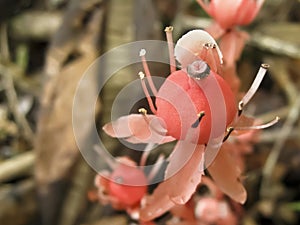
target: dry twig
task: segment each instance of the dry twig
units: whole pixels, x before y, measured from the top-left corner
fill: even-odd
[[[0,64],[0,73],[2,76],[3,81],[3,85],[7,99],[8,105],[16,121],[16,122],[24,136],[27,140],[31,142],[33,139],[33,132],[24,114],[18,110],[18,107],[19,103],[16,91],[14,86],[13,77],[14,76],[12,72],[9,67],[5,66],[2,64]]]
[[[273,148],[267,160],[263,169],[263,176],[260,193],[261,196],[267,198],[269,195],[270,185],[272,184],[271,177],[275,166],[277,162],[285,142],[291,132],[293,128],[294,124],[298,119],[300,111],[300,98],[296,98],[290,110],[286,120],[282,128],[279,133],[279,137],[276,140]],[[297,96],[300,94],[299,92]]]
[[[34,163],[35,159],[35,155],[33,151],[28,151],[28,152],[21,154],[18,155],[1,163],[0,164],[0,182],[2,182],[7,180],[12,179],[18,176],[26,173],[33,168]]]

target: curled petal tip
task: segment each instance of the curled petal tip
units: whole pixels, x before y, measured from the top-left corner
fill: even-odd
[[[237,183],[238,182],[240,186],[239,189],[236,190],[236,192],[231,194],[231,198],[235,200],[237,202],[241,204],[244,204],[246,202],[247,198],[247,192],[243,185],[242,186],[241,177],[238,177],[237,179]]]
[[[109,123],[105,124],[102,128],[102,130],[106,133],[108,133],[110,128],[111,123]]]
[[[239,204],[244,204],[246,202],[247,198],[247,194],[246,190],[243,190],[242,194],[241,192],[239,196],[238,194],[236,201],[237,199],[237,202],[241,203]]]

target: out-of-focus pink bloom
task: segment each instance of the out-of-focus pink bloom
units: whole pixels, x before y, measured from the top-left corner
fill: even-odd
[[[95,184],[98,189],[98,200],[103,204],[110,204],[114,209],[119,210],[127,210],[127,212],[132,213],[139,207],[141,199],[143,198],[147,191],[147,186],[148,182],[146,177],[143,171],[136,167],[136,163],[127,157],[121,157],[117,159],[119,163],[114,167],[112,172],[106,171],[101,171],[95,178]]]
[[[237,25],[247,25],[253,21],[259,11],[261,7],[265,0],[213,0],[209,1],[203,0],[196,0],[208,14],[225,30],[229,29]]]
[[[196,0],[206,12],[214,19],[214,23],[209,26],[206,30],[216,39],[220,40],[220,48],[224,55],[224,74],[227,74],[224,78],[230,85],[233,89],[235,94],[237,89],[239,91],[239,86],[238,77],[236,73],[236,62],[240,57],[242,50],[244,47],[245,43],[249,38],[247,33],[239,30],[236,26],[243,25],[247,25],[252,22],[258,13],[264,2],[264,0],[213,0],[209,1],[203,0]]]
[[[248,40],[249,36],[246,32],[240,31],[234,29],[230,32],[226,32],[222,37],[219,42],[221,50],[222,50],[226,65],[234,65],[237,60],[239,59],[241,54],[244,47],[245,41]]]
[[[240,214],[239,210],[235,211],[234,212],[235,208],[230,207],[231,203],[227,202],[231,200],[224,198],[223,194],[210,178],[206,176],[204,176],[200,186],[206,186],[209,192],[203,195],[194,194],[187,204],[175,207],[171,211],[172,217],[168,222],[167,220],[167,225],[209,225],[213,224],[220,225],[234,225],[238,224],[238,218]]]
[[[229,207],[228,203],[224,201],[211,197],[201,197],[197,203],[195,208],[195,212],[196,218],[205,224],[228,225],[233,225],[237,224],[237,220],[236,218]]]
[[[226,80],[229,84],[231,88],[231,89],[235,95],[235,97],[239,96],[240,87],[240,83],[241,83],[239,78],[237,74],[236,67],[235,63],[234,63],[230,66],[224,66],[222,71],[223,71],[222,75],[223,75],[224,80]]]
[[[210,35],[203,31],[197,30],[188,33],[180,39],[175,47],[175,56],[182,66],[182,70],[176,71],[173,65],[175,61],[174,56],[170,54],[171,73],[157,92],[153,82],[145,58],[145,50],[140,51],[146,75],[140,73],[141,82],[150,107],[154,115],[148,115],[145,109],[140,109],[141,114],[134,114],[126,116],[107,124],[103,128],[106,133],[113,137],[123,138],[130,142],[153,143],[164,143],[175,140],[179,140],[169,158],[169,163],[165,173],[165,180],[159,184],[152,194],[144,198],[139,218],[144,221],[150,221],[162,215],[176,205],[184,205],[189,201],[201,180],[205,163],[211,163],[208,168],[211,175],[222,191],[238,202],[242,203],[246,202],[246,192],[239,179],[241,172],[230,156],[228,152],[218,149],[234,129],[238,133],[245,129],[260,129],[274,124],[277,120],[265,125],[252,127],[254,120],[241,115],[243,107],[247,104],[256,91],[266,72],[265,66],[261,67],[255,80],[248,92],[241,100],[237,109],[234,96],[229,86],[217,72],[222,62],[222,56],[215,42]],[[152,92],[156,97],[157,102],[153,103],[146,86],[145,80],[147,80]],[[205,161],[210,154],[217,155],[212,163]],[[172,40],[167,36],[169,44],[169,51],[173,52]]]

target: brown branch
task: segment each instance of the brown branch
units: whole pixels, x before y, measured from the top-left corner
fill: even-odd
[[[12,38],[20,40],[36,40],[40,41],[49,40],[59,27],[62,21],[62,13],[57,11],[51,11],[51,12],[31,10],[24,13],[18,15],[12,19],[9,25],[10,30]],[[26,29],[23,28],[26,27]]]
[[[4,23],[0,25],[0,59],[2,59],[4,61],[10,61],[10,55],[8,43],[7,30],[7,25]]]
[[[87,203],[87,195],[88,189],[93,180],[93,178],[95,175],[89,165],[85,162],[83,158],[80,158],[79,163],[77,163],[72,182],[72,186],[63,204],[60,220],[58,224],[63,225],[73,225],[76,221],[84,209]]]
[[[36,200],[35,189],[35,183],[33,179],[28,179],[23,181],[13,184],[4,185],[0,186],[0,197],[1,201],[0,208],[0,218],[1,224],[10,225],[19,225],[30,224],[30,223],[36,214],[38,209]]]
[[[256,31],[251,34],[251,38],[249,44],[253,46],[259,47],[261,49],[269,51],[282,56],[283,55],[290,57],[300,59],[300,53],[299,44],[297,44],[298,38],[297,34],[300,32],[299,24],[295,23],[275,23],[271,22],[273,23],[264,24],[257,28]]]
[[[273,58],[266,58],[265,62],[271,65],[269,69],[272,75],[275,79],[280,87],[285,93],[287,97],[289,104],[292,105],[294,101],[295,98],[297,98],[298,90],[293,81],[291,80],[290,75],[288,71],[288,61],[281,58],[271,57]]]
[[[35,155],[33,151],[28,151],[28,152],[20,154],[12,158],[8,159],[1,163],[0,164],[0,182],[2,182],[19,176],[27,173],[33,169],[33,167],[35,160]]]
[[[33,132],[24,114],[18,110],[18,107],[19,103],[16,91],[14,85],[13,77],[14,77],[13,71],[8,67],[3,65],[4,64],[0,64],[0,75],[2,75],[3,83],[3,85],[7,99],[8,105],[15,119],[17,124],[19,127],[25,138],[31,142],[33,139]]]
[[[298,120],[300,112],[300,98],[296,98],[290,110],[286,120],[281,130],[280,129],[278,140],[277,138],[275,142],[273,148],[270,153],[263,169],[263,175],[261,187],[260,192],[261,197],[264,198],[268,198],[269,194],[270,194],[269,190],[272,183],[272,174],[274,170],[274,168],[277,162],[285,142],[292,130],[295,122]],[[300,94],[299,92],[297,96]]]

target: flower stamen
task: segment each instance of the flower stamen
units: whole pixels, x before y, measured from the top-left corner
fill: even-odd
[[[151,170],[147,177],[147,178],[149,182],[154,179],[155,175],[156,176],[163,165],[164,161],[165,158],[163,154],[160,154],[157,160],[154,165],[153,165]]]
[[[176,64],[174,54],[174,46],[172,34],[173,30],[173,27],[171,26],[169,26],[165,28],[166,37],[168,45],[169,55],[170,68],[170,72],[172,73],[176,71]]]
[[[149,106],[151,110],[155,115],[157,111],[156,108],[155,110],[154,104],[151,98],[147,88],[146,85],[144,78],[145,78],[145,74],[143,72],[139,72],[138,74],[140,78],[143,90],[147,99]]]
[[[140,108],[138,111],[138,112],[144,114],[142,115],[147,115],[147,110],[144,108]]]
[[[273,120],[265,124],[257,125],[246,127],[235,127],[235,130],[255,130],[264,129],[272,126],[278,122],[280,118],[277,115]]]
[[[156,127],[154,127],[149,119],[148,120],[147,114],[147,110],[144,108],[140,108],[139,107],[138,112],[142,114],[145,121],[153,131],[154,131],[158,134],[163,135],[166,133],[163,133],[156,129]]]
[[[203,44],[202,50],[200,56],[201,59],[207,62],[212,67],[213,71],[217,72],[218,71],[220,70],[220,66],[219,65],[223,63],[222,58],[222,57],[221,53],[217,52],[219,51],[216,44],[208,42],[208,43]],[[220,62],[217,62],[216,59],[219,59]]]
[[[240,100],[239,107],[239,111],[242,111],[243,107],[247,105],[248,101],[249,102],[256,92],[262,81],[266,73],[269,66],[268,64],[262,64],[257,74],[255,79],[252,84],[250,88],[241,101]]]
[[[148,143],[144,150],[143,149],[143,153],[141,157],[139,165],[142,166],[142,167],[146,165],[146,162],[150,153],[154,146],[154,143]],[[145,108],[141,108],[141,110],[143,109]],[[139,110],[140,112],[140,109]]]
[[[226,130],[227,133],[226,134],[223,139],[223,143],[224,142],[228,139],[230,135],[234,130],[236,128],[232,127],[228,127]]]
[[[244,104],[241,100],[238,105],[238,116],[240,116],[241,115],[243,110]]]
[[[145,49],[141,49],[139,54],[142,60],[143,67],[149,84],[150,88],[152,92],[156,97],[157,94],[157,90],[155,86],[151,77],[151,74],[145,57],[146,53],[146,50]]]
[[[200,112],[198,115],[197,113],[198,118],[197,119],[191,126],[193,128],[197,128],[199,125],[202,119],[205,115],[205,112],[204,111]]]

